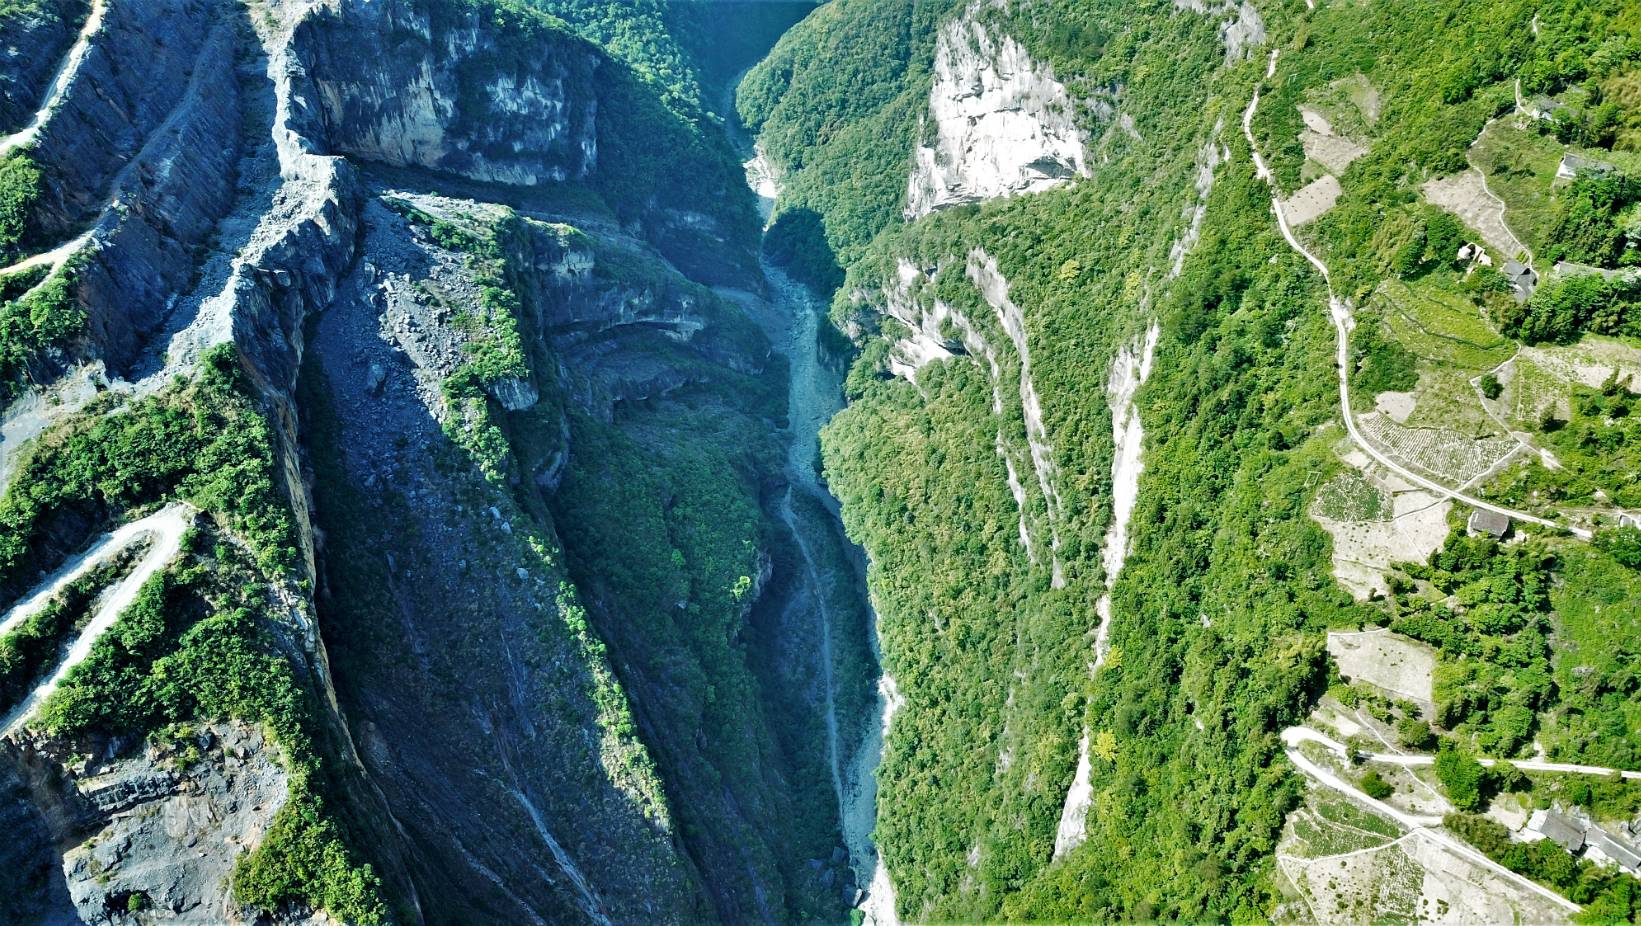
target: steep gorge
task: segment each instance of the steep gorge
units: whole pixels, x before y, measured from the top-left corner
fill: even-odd
[[[153,581],[201,596],[150,641],[92,625],[79,642],[93,657],[14,739],[32,763],[4,810],[24,833],[4,918],[163,915],[189,921],[253,918],[257,908],[296,920],[321,907],[347,921],[672,922],[832,919],[853,899],[834,797],[805,783],[828,773],[819,703],[833,693],[802,635],[826,632],[817,599],[850,596],[848,552],[806,484],[804,529],[831,532],[825,588],[783,521],[787,367],[765,330],[786,338],[787,319],[765,302],[753,204],[727,143],[702,109],[667,105],[629,63],[533,11],[413,3],[288,5],[247,12],[230,3],[108,2],[52,111],[24,151],[43,176],[26,231],[30,248],[78,233],[62,312],[85,313],[84,333],[36,349],[28,388],[7,415],[8,601],[121,516],[178,492],[205,513],[204,531],[252,551],[288,590],[241,613],[270,675],[236,700],[162,697],[132,714],[64,714],[63,698],[100,700],[115,677],[142,689],[180,657],[208,676],[214,656],[190,649],[236,572],[197,540]],[[194,759],[172,760],[153,736],[212,738],[204,723],[223,716],[273,723],[279,739],[234,745],[235,755],[291,756],[315,797],[298,809],[260,800],[250,829],[172,888],[143,882],[167,842],[129,843],[99,871],[57,866],[46,845],[124,838],[75,806],[96,776],[146,774],[130,755],[173,765],[180,788],[241,794]],[[218,379],[268,415],[264,458],[220,459],[260,483],[259,509],[217,494],[179,458],[158,472],[146,457],[151,407],[190,412],[192,378]],[[39,498],[21,489],[87,451],[110,454],[121,493]],[[115,79],[135,80],[125,111],[148,121],[121,122],[98,107]],[[51,789],[37,784],[89,743],[101,759]],[[108,433],[96,415],[123,406],[132,429]],[[165,807],[160,790],[137,798],[136,813]],[[261,713],[275,690],[292,717]],[[766,35],[794,12],[764,11]],[[172,47],[192,65],[144,53]],[[98,220],[100,195],[119,203]]]
[[[1382,4],[1079,0],[623,0],[30,0],[0,14],[0,480],[0,834],[0,923],[839,923],[1328,919],[1432,909],[1442,891],[1481,890],[1488,915],[1624,904],[1625,880],[1573,861],[1578,893],[1523,908],[1505,888],[1458,885],[1411,846],[1489,832],[1443,778],[1429,807],[1375,817],[1370,778],[1319,753],[1313,724],[1442,749],[1618,767],[1634,749],[1628,618],[1641,601],[1619,512],[1632,388],[1589,358],[1632,358],[1622,268],[1559,264],[1541,287],[1609,286],[1616,301],[1584,322],[1611,339],[1511,350],[1553,310],[1482,270],[1463,225],[1421,198],[1432,178],[1487,168],[1493,130],[1561,170],[1562,133],[1630,170],[1623,96],[1641,65],[1641,25],[1619,0],[1579,5],[1410,0]],[[1453,532],[1366,563],[1376,593],[1353,596],[1334,576],[1357,527],[1396,537],[1396,475],[1442,490],[1437,435],[1451,446],[1494,419],[1522,449],[1444,494],[1518,516],[1510,542],[1464,536],[1463,510],[1444,502],[1421,521]],[[1424,881],[1327,898],[1296,849],[1341,814],[1325,787],[1356,801],[1358,837],[1413,818],[1429,832],[1338,857],[1410,851],[1371,875]],[[1423,653],[1422,704],[1387,699],[1331,653],[1341,630]],[[1637,810],[1641,790],[1516,781],[1512,800]],[[1549,180],[1510,219],[1538,221],[1588,187]],[[1524,428],[1555,361],[1588,368]],[[1293,227],[1283,206],[1316,182],[1338,193]],[[1523,115],[1521,83],[1561,97],[1552,116]],[[1493,171],[1508,198],[1538,175],[1519,166]],[[1353,156],[1310,161],[1324,136]],[[1571,220],[1523,234],[1544,248]]]

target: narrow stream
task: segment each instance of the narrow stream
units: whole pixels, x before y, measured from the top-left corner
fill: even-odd
[[[813,467],[819,445],[819,430],[841,407],[841,378],[820,362],[817,333],[824,307],[812,292],[766,261],[763,269],[769,284],[771,300],[782,316],[791,320],[784,350],[790,365],[789,417],[792,433],[787,460],[788,493],[780,512],[796,538],[804,564],[804,590],[793,597],[794,607],[811,600],[820,616],[828,757],[845,842],[858,885],[864,886],[866,895],[860,905],[866,924],[896,925],[893,887],[871,836],[876,822],[876,772],[892,715],[902,702],[892,676],[881,675],[868,717],[838,717],[836,705],[836,653],[832,643],[835,615],[827,600],[825,578],[835,567],[827,564],[813,537],[814,524],[805,524],[793,511],[792,492],[806,493],[828,512],[836,511],[836,503],[816,478]],[[875,629],[870,638],[874,660],[882,664]]]
[[[828,599],[829,577],[845,564],[832,563],[813,532],[830,528],[842,534],[837,518],[838,504],[818,479],[813,467],[819,451],[819,431],[842,407],[842,376],[822,363],[817,329],[828,309],[824,300],[764,258],[760,260],[774,316],[785,321],[785,335],[774,340],[789,363],[790,386],[788,414],[791,436],[786,462],[788,490],[780,505],[780,515],[794,535],[803,564],[800,588],[794,591],[788,607],[814,606],[819,616],[827,755],[845,843],[856,882],[865,892],[858,905],[868,926],[898,926],[893,887],[872,837],[876,821],[876,775],[891,717],[902,701],[892,677],[882,674],[865,717],[838,716],[838,687],[838,656],[833,644],[836,622],[849,616],[836,614]],[[777,178],[759,151],[730,118],[726,120],[730,140],[743,155],[748,183],[758,197],[759,210],[767,223],[779,192]],[[815,502],[805,508],[824,510],[833,521],[825,526],[807,522],[794,508],[795,491]],[[881,666],[881,655],[875,626],[869,636],[874,661]]]

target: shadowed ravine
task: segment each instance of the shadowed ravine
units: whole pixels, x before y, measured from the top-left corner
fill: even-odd
[[[882,673],[867,716],[839,716],[839,686],[852,675],[841,670],[840,661],[846,657],[834,644],[835,622],[845,618],[828,605],[828,579],[837,571],[817,548],[814,532],[841,527],[836,520],[837,503],[814,476],[820,429],[841,406],[839,377],[820,362],[816,328],[823,308],[809,290],[766,261],[764,267],[773,303],[790,322],[790,334],[782,343],[790,366],[789,418],[792,435],[787,457],[788,490],[779,512],[794,535],[803,561],[802,587],[794,592],[791,607],[811,603],[819,610],[827,749],[844,839],[858,884],[869,885],[861,905],[868,923],[894,923],[894,896],[871,836],[876,822],[876,771],[897,697],[892,678]],[[792,499],[794,491],[805,494],[832,516],[828,523],[818,524],[795,515]],[[874,631],[869,636],[874,664],[880,660]],[[844,570],[851,581],[859,581],[851,570]]]
[[[844,651],[836,642],[841,621],[856,619],[854,608],[840,614],[831,599],[841,574],[850,596],[857,597],[869,623],[876,623],[867,601],[863,570],[830,556],[827,549],[845,544],[850,555],[861,556],[859,549],[843,539],[838,503],[817,477],[821,428],[842,408],[842,373],[823,362],[818,329],[827,310],[823,300],[764,256],[760,261],[775,324],[785,328],[770,334],[789,364],[788,418],[790,433],[785,470],[788,486],[777,511],[795,539],[802,566],[788,600],[787,608],[814,607],[818,621],[827,761],[851,869],[863,893],[857,904],[867,924],[897,924],[893,888],[873,840],[877,809],[876,771],[881,758],[889,723],[900,698],[892,678],[883,672],[875,625],[865,629],[870,652]],[[726,119],[726,134],[745,161],[746,177],[767,223],[780,187],[774,171],[733,117]],[[847,671],[842,661],[869,656],[876,687],[864,700],[868,709],[853,716],[839,705],[840,700],[857,700],[867,692],[851,692],[856,698],[844,699],[841,687],[866,675]],[[738,75],[724,95],[725,112],[733,114],[733,91]],[[832,543],[820,543],[820,532],[836,535]],[[807,503],[794,506],[794,492],[802,495]]]

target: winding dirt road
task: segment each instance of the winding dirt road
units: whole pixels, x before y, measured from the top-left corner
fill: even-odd
[[[8,735],[21,727],[53,692],[70,671],[88,657],[95,642],[115,624],[148,579],[175,559],[181,550],[182,539],[195,517],[194,508],[183,504],[173,504],[149,516],[121,527],[43,581],[36,591],[12,609],[0,624],[0,635],[7,633],[40,609],[65,587],[142,538],[151,537],[152,545],[129,573],[102,597],[90,622],[53,673],[0,721],[0,736]]]
[[[1522,770],[1603,776],[1618,775],[1625,779],[1641,780],[1641,771],[1534,760],[1508,760],[1510,764]],[[1361,761],[1395,765],[1408,768],[1433,766],[1434,756],[1423,754],[1395,753],[1362,753],[1360,757]],[[1294,741],[1307,741],[1319,743],[1342,758],[1349,756],[1347,747],[1318,731],[1304,727],[1293,727],[1283,733],[1284,742],[1288,742],[1291,734]],[[1482,758],[1477,760],[1483,767],[1494,767],[1500,760]]]
[[[1282,235],[1289,246],[1318,270],[1327,286],[1330,316],[1336,331],[1337,349],[1336,359],[1342,417],[1351,440],[1375,461],[1416,485],[1472,507],[1497,513],[1514,519],[1568,532],[1583,540],[1591,540],[1592,532],[1584,528],[1565,525],[1525,512],[1494,504],[1436,482],[1409,469],[1391,458],[1372,445],[1359,430],[1352,411],[1349,380],[1350,358],[1349,336],[1354,324],[1350,306],[1335,294],[1328,266],[1300,242],[1292,230],[1277,194],[1274,175],[1258,150],[1251,128],[1261,94],[1256,90],[1243,116],[1242,127],[1259,177],[1272,189],[1272,206]],[[1266,74],[1267,79],[1274,76],[1279,50],[1272,49]]]
[[[1375,814],[1389,819],[1470,863],[1483,868],[1506,880],[1571,912],[1578,912],[1582,907],[1557,893],[1495,862],[1479,851],[1436,828],[1441,824],[1440,818],[1412,815],[1369,796],[1339,776],[1309,759],[1299,751],[1299,744],[1308,741],[1318,743],[1341,755],[1345,755],[1345,747],[1322,734],[1305,727],[1290,727],[1281,733],[1288,759],[1302,772],[1324,786],[1341,794]]]

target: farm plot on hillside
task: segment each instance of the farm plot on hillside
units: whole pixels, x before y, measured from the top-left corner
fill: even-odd
[[[1389,279],[1374,293],[1373,304],[1379,307],[1396,339],[1420,358],[1443,367],[1479,372],[1492,368],[1510,357],[1514,348],[1510,341],[1498,333],[1466,296],[1431,278],[1410,282]]]
[[[1495,408],[1515,427],[1540,433],[1536,440],[1546,447],[1569,476],[1584,478],[1622,508],[1641,507],[1641,416],[1641,347],[1611,338],[1587,338],[1575,345],[1525,349],[1500,371],[1503,388]]]
[[[1488,189],[1505,203],[1505,222],[1535,252],[1543,246],[1554,219],[1555,209],[1554,180],[1565,146],[1552,137],[1542,134],[1524,117],[1513,117],[1496,121],[1484,130],[1469,151],[1469,160],[1486,177]]]
[[[1412,393],[1383,394],[1376,403],[1377,412],[1361,415],[1360,426],[1380,447],[1431,474],[1463,483],[1484,474],[1519,446],[1482,403],[1471,381],[1511,358],[1515,346],[1492,327],[1471,297],[1445,276],[1429,275],[1413,281],[1387,280],[1373,293],[1362,319],[1381,318],[1384,334],[1407,352],[1418,377]]]

